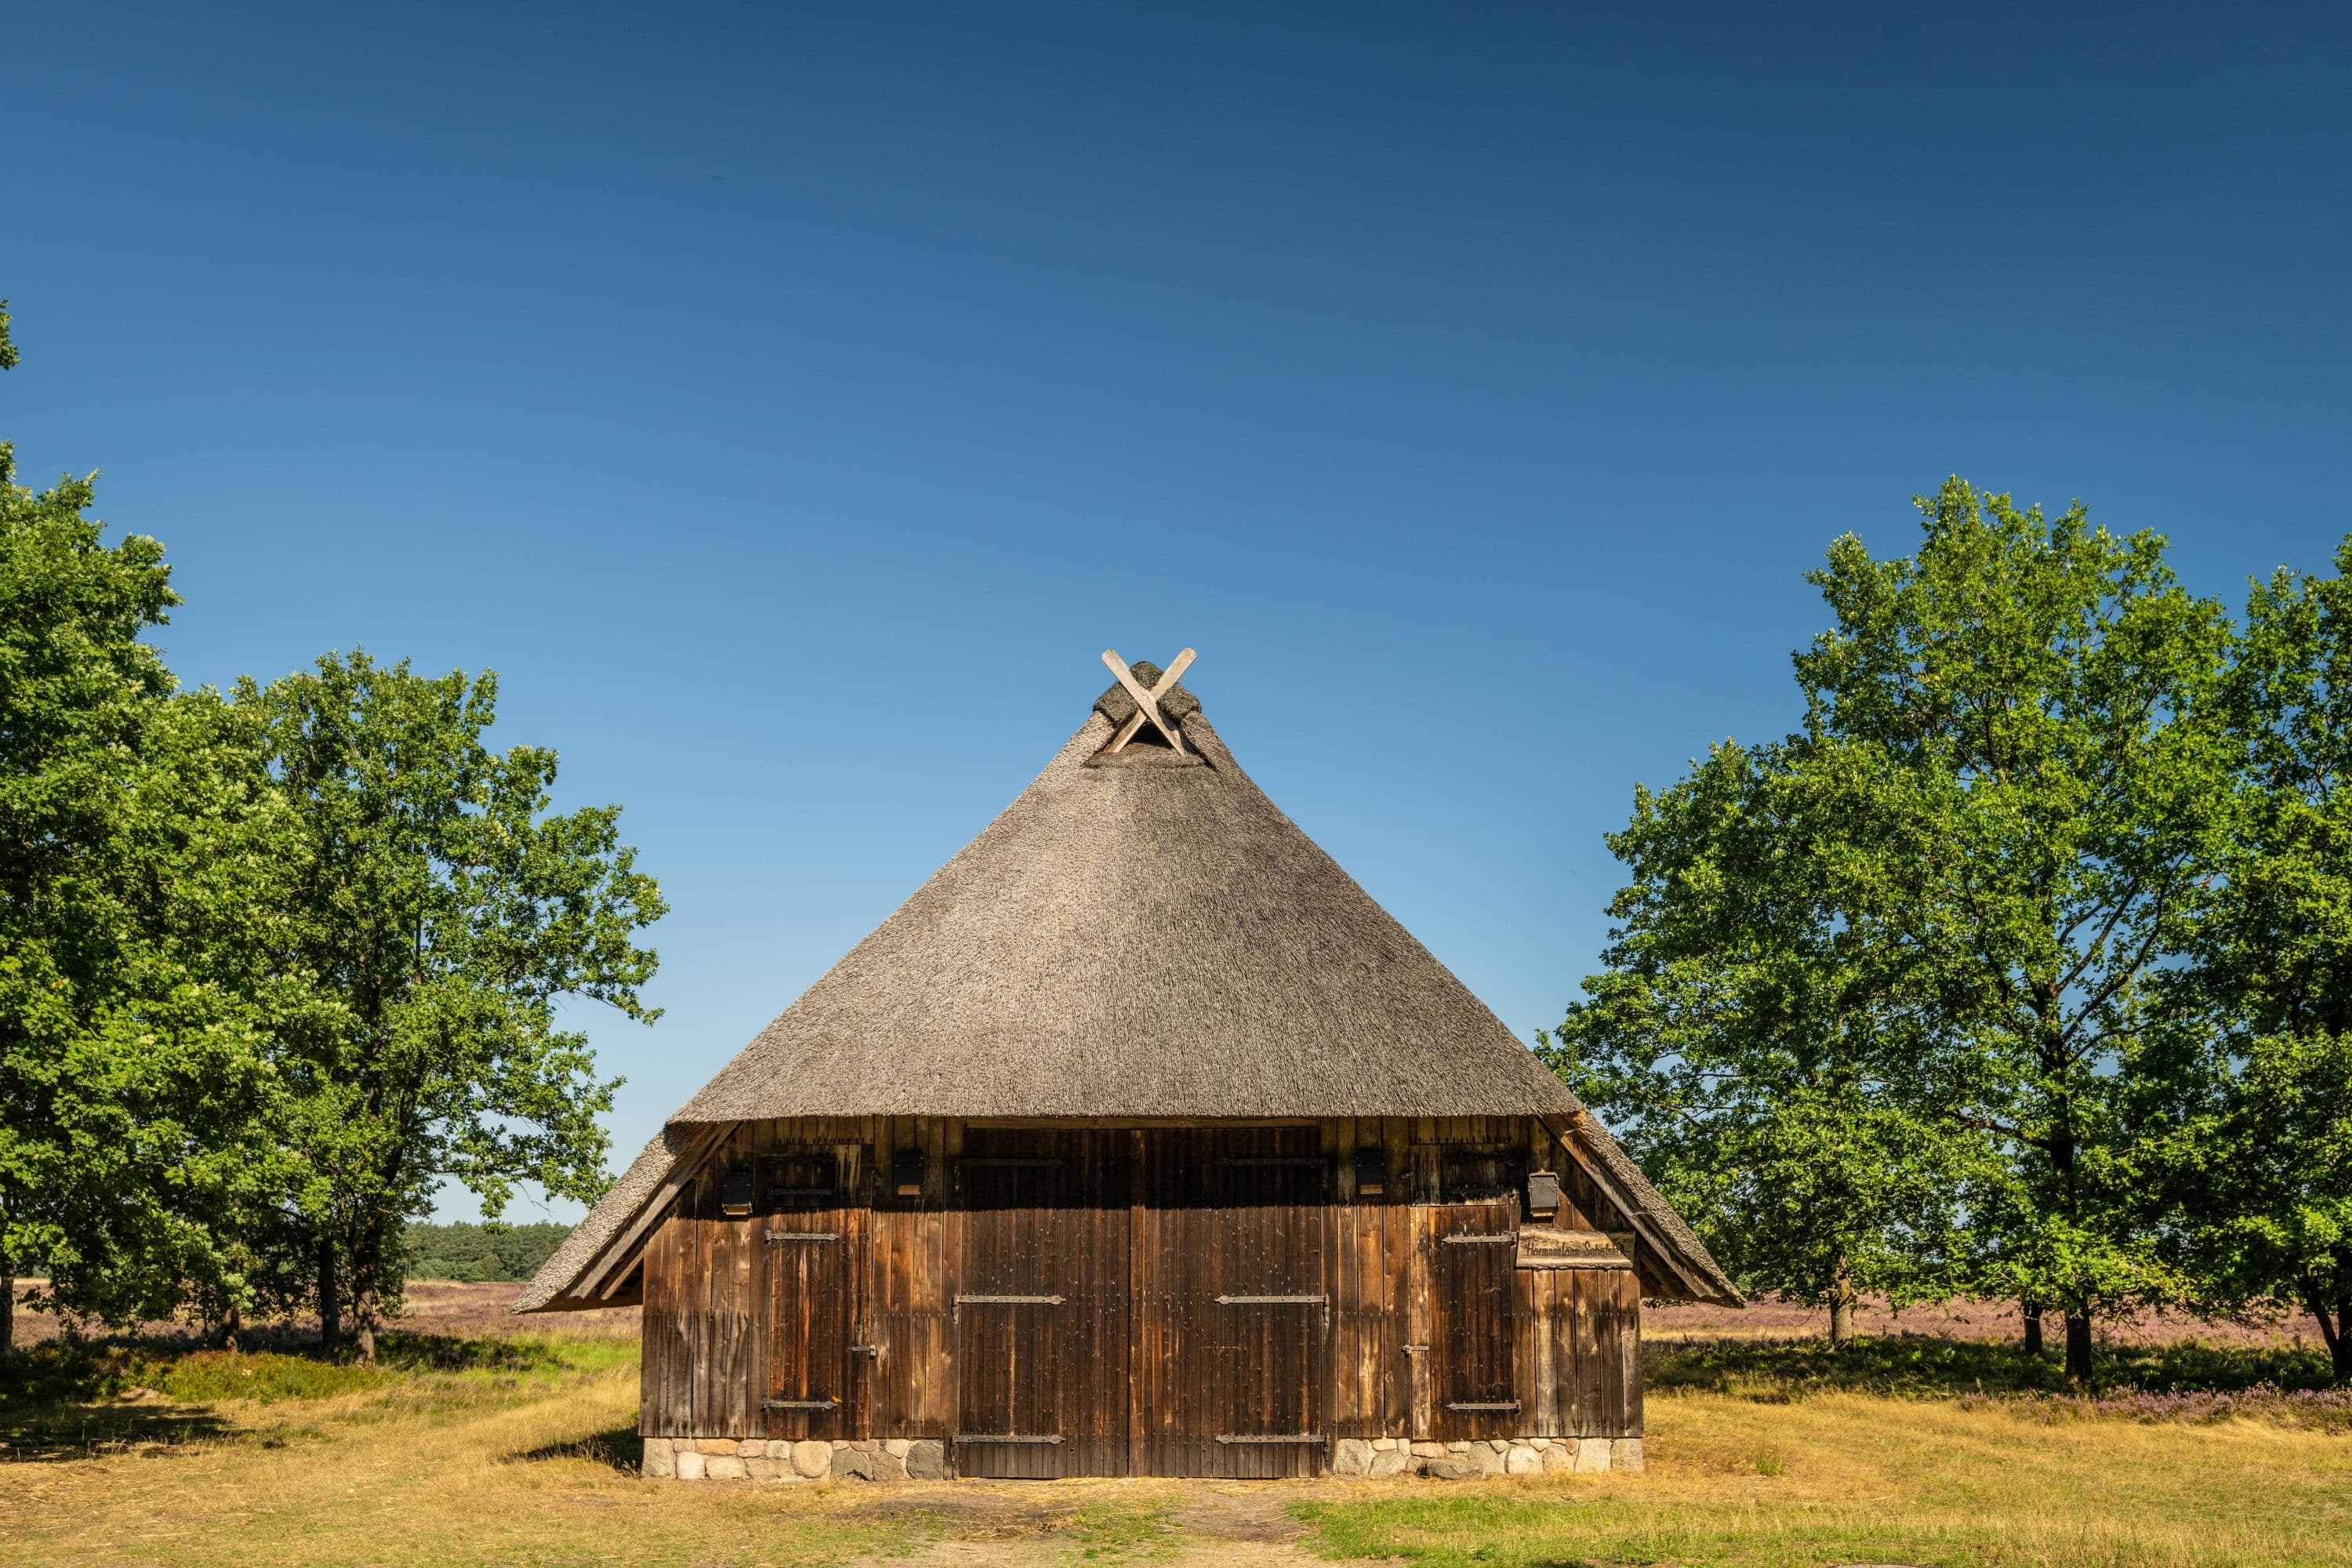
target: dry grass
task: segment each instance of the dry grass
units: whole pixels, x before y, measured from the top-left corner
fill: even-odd
[[[788,1488],[647,1482],[635,1476],[634,1348],[608,1341],[530,1340],[471,1357],[423,1356],[403,1373],[354,1386],[280,1375],[278,1399],[184,1404],[152,1394],[36,1413],[45,1421],[93,1420],[121,1445],[16,1447],[49,1456],[0,1464],[0,1542],[10,1563],[72,1564],[813,1563],[910,1561],[965,1567],[1163,1559],[1234,1568],[1335,1558],[1407,1559],[1433,1563],[2095,1564],[2352,1563],[2352,1437],[2265,1422],[2049,1421],[1937,1389],[1930,1379],[1874,1392],[1825,1381],[1797,1346],[1777,1382],[1743,1347],[1734,1374],[1708,1381],[1706,1360],[1681,1349],[1650,1403],[1649,1474],[1483,1484],[1324,1482],[1250,1486],[1149,1481]],[[208,1362],[176,1374],[183,1388],[236,1386]]]
[[[2352,1439],[2246,1422],[2205,1426],[2098,1421],[2040,1426],[2002,1411],[1961,1408],[1957,1403],[1834,1393],[1783,1404],[1686,1392],[1651,1401],[1650,1473],[1589,1486],[1460,1497],[1426,1488],[1382,1499],[1308,1505],[1326,1551],[1362,1556],[1403,1556],[1433,1564],[1641,1563],[2179,1565],[2352,1563]]]

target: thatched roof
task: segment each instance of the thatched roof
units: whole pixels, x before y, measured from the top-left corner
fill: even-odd
[[[1097,712],[1011,806],[752,1041],[672,1119],[685,1123],[852,1114],[1219,1118],[1569,1113],[1576,1101],[1508,1029],[1257,788],[1198,710],[1179,724],[1192,754],[1145,745],[1097,759],[1115,726]]]
[[[1188,750],[1138,742],[1113,755],[1103,750],[1135,703],[1115,684],[1045,771],[988,827],[761,1033],[670,1121],[672,1130],[772,1118],[870,1115],[1242,1120],[1297,1117],[1537,1115],[1609,1142],[1578,1100],[1470,991],[1279,810],[1240,768],[1190,693],[1179,687],[1160,700]],[[1640,1185],[1634,1206],[1664,1215],[1700,1259],[1705,1252],[1612,1142],[1598,1162]],[[553,1300],[574,1271],[556,1265],[604,1244],[574,1237],[518,1307]],[[604,1215],[625,1189],[651,1188],[635,1168],[582,1228],[609,1238],[623,1222]],[[1149,688],[1160,672],[1138,664],[1134,673]]]
[[[510,1312],[593,1308],[608,1303],[573,1297],[571,1289],[664,1184],[688,1142],[682,1132],[667,1130],[649,1142],[585,1218],[567,1236],[509,1307]]]

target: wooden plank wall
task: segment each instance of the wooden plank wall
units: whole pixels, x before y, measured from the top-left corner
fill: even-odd
[[[1450,1363],[1438,1337],[1449,1325],[1436,1239],[1463,1198],[1493,1210],[1506,1196],[1475,1183],[1549,1168],[1564,1178],[1558,1227],[1622,1234],[1627,1224],[1537,1121],[1513,1118],[1383,1119],[1207,1128],[1068,1129],[1084,1144],[1074,1193],[983,1224],[1033,1226],[1035,1267],[1081,1280],[1063,1321],[1093,1325],[1054,1350],[1093,1369],[1054,1416],[1085,1442],[1005,1472],[1283,1475],[1320,1468],[1326,1452],[1307,1446],[1213,1444],[1260,1415],[1310,1421],[1331,1437],[1493,1436],[1639,1436],[1642,1428],[1638,1342],[1641,1277],[1629,1270],[1515,1268],[1488,1329],[1505,1335],[1517,1414],[1475,1423],[1445,1413]],[[838,1436],[952,1438],[970,1369],[959,1367],[958,1275],[972,1222],[961,1218],[955,1173],[967,1148],[1013,1147],[1014,1125],[921,1118],[858,1118],[747,1123],[719,1146],[646,1244],[642,1429],[648,1436],[794,1436],[760,1408],[769,1384],[770,1266],[761,1222],[719,1214],[723,1173],[791,1150],[830,1149],[840,1160],[845,1204],[863,1210],[849,1339],[858,1351]],[[1324,1295],[1325,1311],[1203,1306],[1220,1294]],[[895,1152],[922,1152],[921,1194],[901,1198],[890,1186]],[[1377,1146],[1386,1156],[1385,1191],[1358,1193],[1355,1152]],[[1209,1165],[1215,1159],[1296,1160],[1314,1154],[1320,1165]],[[1256,1184],[1219,1193],[1208,1173],[1218,1168]]]

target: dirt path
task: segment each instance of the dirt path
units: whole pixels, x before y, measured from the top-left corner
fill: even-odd
[[[971,1482],[913,1490],[843,1510],[854,1519],[932,1526],[955,1537],[927,1541],[908,1552],[849,1560],[859,1568],[910,1563],[919,1568],[997,1568],[1070,1559],[1109,1560],[1131,1552],[1193,1568],[1290,1568],[1328,1562],[1298,1545],[1306,1531],[1289,1507],[1314,1489],[1281,1484],[1112,1480],[995,1485]],[[1105,1532],[1092,1521],[1097,1510],[1123,1515],[1157,1504],[1159,1523],[1144,1534],[1127,1529]]]

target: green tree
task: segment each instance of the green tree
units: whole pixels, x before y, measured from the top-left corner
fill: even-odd
[[[1857,1295],[1882,1291],[1898,1303],[1948,1295],[1962,1279],[1961,1196],[1979,1141],[1922,1116],[1905,1099],[1906,1063],[1917,1053],[1921,1015],[1905,1003],[1906,954],[1875,941],[1866,917],[1845,900],[1855,847],[1854,790],[1835,762],[1792,745],[1748,748],[1724,743],[1670,791],[1638,790],[1632,822],[1608,841],[1633,878],[1610,906],[1615,926],[1604,972],[1584,981],[1585,997],[1542,1042],[1548,1058],[1586,1101],[1625,1129],[1631,1149],[1745,1288],[1829,1308],[1832,1343],[1850,1343]]]
[[[315,1248],[314,1283],[331,1346],[347,1305],[360,1356],[372,1359],[377,1321],[398,1303],[400,1237],[446,1178],[467,1186],[494,1220],[520,1181],[587,1202],[602,1194],[606,1138],[598,1122],[616,1083],[599,1081],[584,1035],[560,1026],[558,1005],[571,997],[598,999],[641,1021],[656,1016],[638,998],[657,961],[632,937],[665,912],[656,887],[618,839],[617,806],[550,815],[556,754],[526,745],[494,753],[483,741],[495,714],[495,678],[425,677],[357,655],[320,658],[314,669],[241,695],[267,716],[273,773],[296,825],[286,971],[303,977],[321,1004],[287,1041],[280,1068],[292,1099],[285,1131],[309,1174],[291,1198]]]
[[[1922,1033],[1907,1096],[1948,1127],[1986,1134],[2002,1156],[2003,1179],[1976,1196],[1969,1219],[1987,1266],[1982,1284],[2064,1310],[2068,1375],[2090,1375],[2094,1312],[2114,1306],[2181,1298],[2189,1285],[2164,1258],[2147,1208],[2167,1131],[2136,1122],[2148,1074],[2174,1070],[2158,1043],[2159,972],[2188,938],[2225,822],[2230,765],[2216,713],[2231,628],[2220,606],[2179,588],[2152,532],[2117,538],[2091,525],[2079,504],[2053,519],[1954,480],[1919,502],[1925,535],[1914,556],[1878,562],[1848,535],[1814,574],[1836,623],[1796,659],[1811,744],[1843,750],[1869,781],[1865,819],[1880,845],[1853,898],[1872,910],[1878,941],[1904,947],[1935,1025]]]
[[[198,1279],[226,1305],[245,1292],[226,1234],[212,1222],[257,1168],[252,1136],[270,1087],[261,1030],[244,984],[258,950],[249,870],[264,862],[270,813],[259,796],[259,731],[209,691],[179,695],[155,650],[142,638],[176,603],[157,542],[137,535],[105,543],[89,477],[36,492],[15,483],[13,448],[0,444],[0,1352],[12,1341],[13,1276],[19,1259],[46,1272],[47,1300],[68,1313],[112,1321],[177,1309]],[[0,312],[0,369],[16,363],[5,313]]]
[[[523,1281],[532,1278],[571,1232],[571,1226],[555,1223],[484,1226],[465,1223],[436,1224],[419,1222],[408,1226],[404,1247],[406,1279],[467,1281]]]
[[[2190,1217],[2189,1259],[2222,1305],[2268,1300],[2304,1307],[2317,1319],[2339,1383],[2352,1383],[2352,538],[2336,550],[2335,578],[2299,577],[2284,571],[2254,589],[2231,688],[2231,740],[2242,783],[2219,885],[2198,924],[2176,989],[2187,1014],[2206,1026],[2185,1047],[2212,1069],[2202,1114],[2182,1119],[2179,1163],[2191,1173],[2183,1209]]]

